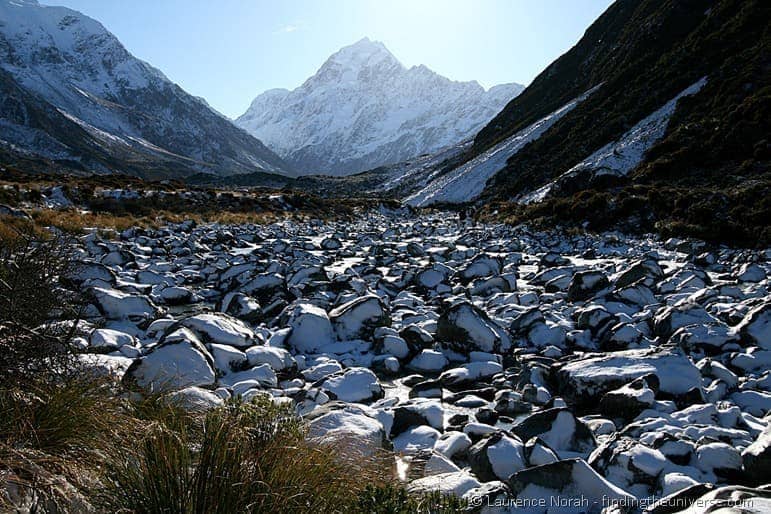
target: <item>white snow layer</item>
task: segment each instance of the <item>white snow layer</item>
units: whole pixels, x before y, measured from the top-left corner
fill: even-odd
[[[528,204],[543,200],[549,193],[556,182],[564,178],[588,171],[595,176],[606,175],[624,176],[639,165],[650,148],[663,137],[678,101],[683,97],[695,94],[706,84],[708,78],[704,77],[681,92],[663,106],[639,122],[618,140],[610,143],[598,150],[553,181],[519,199],[520,203]]]
[[[424,188],[406,199],[407,203],[415,207],[421,207],[439,203],[460,203],[472,201],[482,193],[488,180],[504,167],[507,161],[529,143],[536,140],[560,119],[595,91],[600,86],[596,86],[585,93],[486,151],[459,167],[433,181]]]

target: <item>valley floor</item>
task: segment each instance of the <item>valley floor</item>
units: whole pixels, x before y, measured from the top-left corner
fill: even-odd
[[[742,501],[747,513],[771,510],[771,491],[753,488],[769,482],[771,463],[771,250],[736,250],[689,240],[630,238],[617,233],[573,235],[459,221],[453,212],[421,216],[383,209],[364,213],[348,221],[280,221],[267,225],[175,224],[110,233],[91,232],[77,240],[77,269],[67,281],[91,298],[75,340],[88,367],[144,389],[173,390],[175,399],[188,408],[216,407],[234,396],[246,400],[268,397],[291,406],[308,422],[310,438],[347,444],[366,456],[393,449],[401,477],[410,491],[439,491],[464,497],[472,505],[493,513],[528,504],[530,512],[546,512],[556,502],[568,513],[617,505],[621,512],[634,512],[658,499],[660,512],[679,512],[703,495],[705,509],[721,501]],[[677,499],[683,508],[664,510]]]

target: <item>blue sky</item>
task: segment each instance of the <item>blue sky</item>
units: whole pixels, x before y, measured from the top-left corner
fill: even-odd
[[[545,66],[576,43],[588,26],[611,4],[610,0],[216,0],[43,0],[44,4],[68,6],[97,19],[119,38],[134,55],[153,64],[190,93],[203,97],[215,108],[232,118],[242,114],[256,95],[265,90],[278,87],[295,88],[316,71],[333,52],[366,36],[383,43],[406,66],[422,64],[454,80],[476,80],[486,87],[505,82],[529,83]]]

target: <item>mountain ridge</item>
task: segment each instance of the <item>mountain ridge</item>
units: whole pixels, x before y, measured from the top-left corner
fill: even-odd
[[[295,89],[271,89],[257,96],[236,123],[260,139],[295,167],[308,174],[321,173],[336,175],[344,175],[395,163],[454,144],[471,136],[507,102],[523,89],[519,84],[502,84],[486,90],[475,81],[465,82],[453,81],[434,72],[424,65],[406,67],[381,43],[364,38],[333,53],[314,74]]]
[[[13,154],[38,154],[41,158],[74,164],[98,172],[126,172],[137,175],[169,174],[175,176],[204,172],[226,175],[258,171],[291,174],[291,168],[259,141],[243,131],[201,99],[188,94],[159,70],[130,54],[116,37],[95,20],[68,8],[42,5],[36,2],[0,0],[0,66],[7,75],[3,93],[8,96],[15,91],[14,113],[7,112],[2,121],[6,128],[2,137],[5,150]],[[42,126],[53,128],[75,124],[82,130],[73,131],[80,139],[76,144],[71,131],[46,132]],[[35,148],[35,142],[44,139],[48,140],[49,146]],[[62,115],[70,122],[52,121]],[[34,122],[49,118],[43,125]],[[58,148],[58,152],[50,152],[52,145]],[[28,93],[19,96],[19,88]]]

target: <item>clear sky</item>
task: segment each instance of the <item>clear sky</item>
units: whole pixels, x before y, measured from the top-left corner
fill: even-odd
[[[270,88],[295,88],[316,71],[333,52],[366,36],[383,43],[406,66],[424,64],[433,70],[454,80],[476,80],[486,87],[506,82],[528,83],[547,65],[577,42],[587,27],[611,4],[611,0],[82,0],[40,0],[46,4],[67,6],[95,18],[120,39],[130,52],[160,69],[170,78],[192,94],[204,97],[214,108],[231,117],[240,116],[259,93]]]

